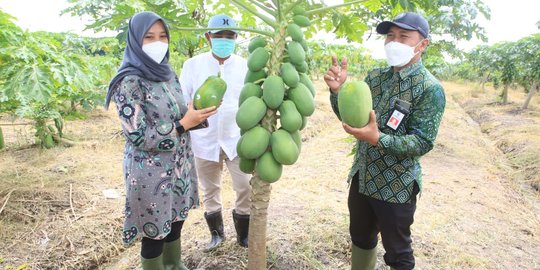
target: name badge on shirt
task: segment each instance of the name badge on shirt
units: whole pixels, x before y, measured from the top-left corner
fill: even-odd
[[[397,99],[394,104],[394,108],[392,113],[386,125],[390,128],[394,130],[398,129],[402,123],[404,119],[409,113],[410,108],[411,104],[405,101]]]

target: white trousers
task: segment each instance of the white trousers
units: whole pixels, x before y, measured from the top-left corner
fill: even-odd
[[[235,211],[237,214],[246,215],[250,213],[250,203],[249,199],[251,188],[249,181],[252,175],[243,173],[239,167],[239,156],[232,160],[228,159],[225,153],[222,150],[220,154],[219,162],[209,161],[195,157],[195,163],[199,181],[199,186],[202,191],[204,208],[207,213],[213,213],[222,210],[221,192],[223,163],[225,163],[231,175],[233,188],[236,194]]]

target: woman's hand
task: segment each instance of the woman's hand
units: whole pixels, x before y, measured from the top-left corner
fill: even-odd
[[[370,113],[370,119],[367,125],[361,128],[355,128],[343,123],[343,127],[346,132],[354,136],[356,139],[367,142],[374,146],[378,144],[379,139],[380,135],[377,122],[376,121],[376,116],[373,110]]]
[[[198,125],[204,121],[209,117],[217,113],[217,110],[215,106],[210,107],[198,110],[195,110],[191,101],[188,105],[188,109],[186,113],[182,119],[181,118],[180,123],[184,128],[186,130],[188,130]]]
[[[347,71],[348,65],[346,57],[342,58],[340,67],[338,64],[337,58],[334,54],[332,57],[332,65],[328,71],[324,76],[324,80],[329,87],[332,92],[337,93],[342,84],[346,81],[347,77]]]

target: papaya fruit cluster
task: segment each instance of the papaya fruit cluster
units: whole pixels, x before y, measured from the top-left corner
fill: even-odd
[[[301,137],[299,132],[306,127],[308,117],[312,115],[315,109],[315,89],[308,75],[308,65],[306,61],[306,52],[308,48],[302,28],[310,25],[310,20],[303,15],[304,11],[300,8],[294,8],[293,16],[288,24],[283,26],[282,31],[286,36],[281,59],[278,67],[269,61],[279,48],[268,43],[266,39],[260,36],[253,38],[248,45],[249,56],[247,61],[248,69],[245,79],[245,83],[239,98],[239,109],[235,120],[241,130],[242,136],[237,145],[237,151],[240,157],[240,169],[246,173],[255,173],[261,180],[271,183],[275,182],[281,177],[283,165],[292,165],[297,161],[301,148]],[[264,124],[265,118],[268,114],[276,116],[279,120],[269,126]]]

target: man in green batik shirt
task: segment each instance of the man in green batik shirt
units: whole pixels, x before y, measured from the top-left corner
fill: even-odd
[[[421,167],[418,159],[433,148],[438,129],[445,108],[445,96],[441,83],[422,65],[421,56],[429,44],[429,23],[421,16],[412,12],[400,13],[393,21],[384,21],[376,27],[377,33],[386,35],[385,48],[389,67],[371,70],[365,79],[371,90],[373,106],[367,126],[360,128],[355,128],[343,123],[343,130],[357,138],[356,153],[348,179],[351,183],[348,201],[350,216],[350,232],[352,243],[352,269],[375,269],[377,236],[380,231],[385,252],[384,261],[393,269],[413,269],[415,265],[413,253],[410,227],[413,223],[417,195],[422,188]],[[343,59],[339,66],[334,55],[332,66],[324,78],[330,89],[330,98],[333,110],[339,118],[337,95],[340,87],[347,79],[347,60]]]

